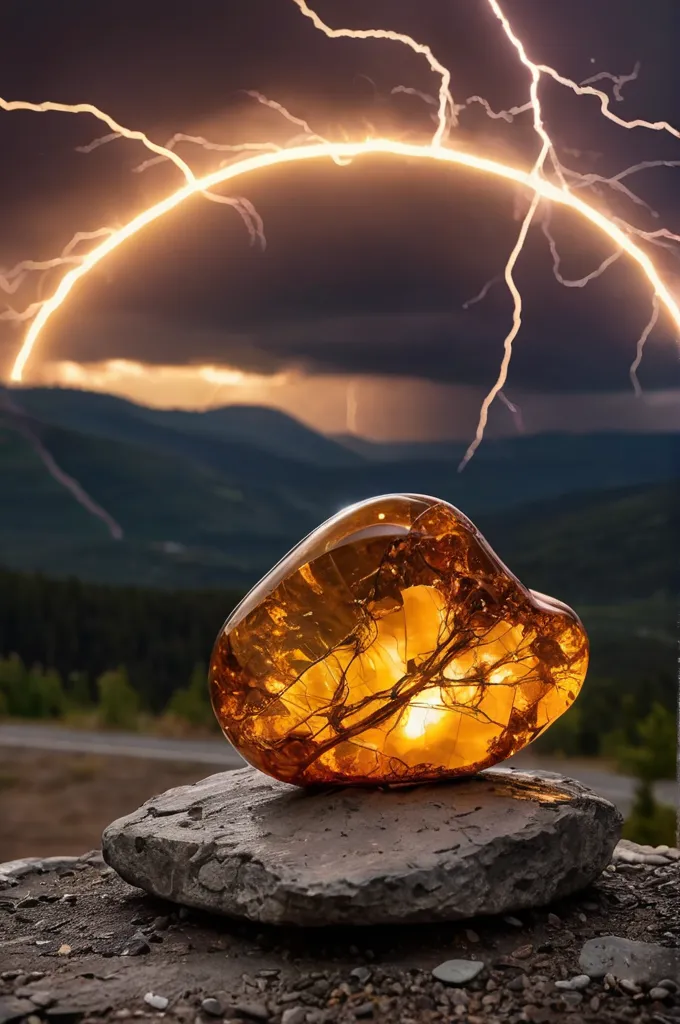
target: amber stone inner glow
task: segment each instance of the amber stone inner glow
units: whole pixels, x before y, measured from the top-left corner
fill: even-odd
[[[501,761],[530,743],[572,704],[582,686],[588,663],[588,640],[576,613],[560,602],[526,589],[500,561],[471,522],[449,503],[418,495],[387,495],[345,509],[307,537],[253,589],[220,630],[211,659],[210,684],[213,708],[224,733],[247,761],[273,777],[296,784],[407,783],[471,774]]]

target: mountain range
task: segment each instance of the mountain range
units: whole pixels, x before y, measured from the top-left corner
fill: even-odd
[[[11,393],[20,417],[0,408],[0,564],[59,576],[72,575],[95,581],[163,586],[249,586],[303,536],[343,506],[377,494],[404,491],[433,494],[453,502],[478,524],[499,553],[529,585],[568,596],[580,587],[580,600],[609,603],[603,589],[622,586],[630,597],[645,598],[674,586],[677,488],[680,477],[680,435],[622,434],[521,436],[485,442],[462,474],[456,471],[465,446],[454,444],[379,445],[356,438],[328,438],[284,414],[267,408],[233,406],[201,412],[148,409],[109,395],[64,389],[25,388]],[[123,541],[113,541],[104,523],[87,512],[48,472],[31,439],[37,437],[58,465],[122,526]]]

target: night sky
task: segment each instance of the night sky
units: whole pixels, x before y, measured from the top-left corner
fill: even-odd
[[[486,300],[465,311],[463,304],[502,269],[515,240],[527,198],[509,185],[459,170],[371,157],[339,169],[331,163],[273,170],[236,183],[235,191],[253,202],[264,221],[268,248],[253,247],[236,212],[197,197],[122,248],[76,290],[66,310],[51,323],[33,368],[44,360],[92,363],[118,358],[163,366],[208,363],[266,375],[294,369],[300,376],[402,377],[486,389],[494,380],[512,305],[504,284],[494,285]],[[224,143],[289,139],[297,130],[243,93],[255,89],[282,103],[330,139],[388,133],[423,142],[434,129],[428,106],[415,97],[389,94],[399,83],[434,94],[439,84],[423,60],[394,42],[328,40],[287,0],[196,0],[180,6],[160,0],[92,4],[90,0],[5,0],[0,41],[0,94],[7,99],[89,101],[162,143],[178,131]],[[0,112],[0,267],[57,254],[75,232],[122,222],[181,183],[180,171],[168,163],[135,175],[132,169],[149,155],[139,144],[120,140],[86,155],[75,151],[107,130],[88,116]],[[649,287],[625,259],[586,289],[564,289],[554,281],[545,237],[536,226],[516,274],[527,304],[507,391],[512,394],[625,392],[637,339],[651,312]],[[675,55],[680,29],[679,0],[505,0],[505,8],[531,57],[579,81],[602,70],[625,74],[640,60],[641,72],[614,108],[620,116],[680,122],[680,66]],[[483,0],[316,0],[314,8],[332,26],[395,28],[428,43],[451,71],[454,100],[481,94],[498,110],[527,100],[528,76]],[[601,119],[596,103],[547,84],[543,94],[547,122],[565,165],[609,175],[641,160],[680,160],[680,141],[648,130],[626,131]],[[529,114],[510,125],[488,119],[477,106],[463,113],[451,141],[526,167],[538,152]],[[642,227],[680,230],[679,169],[648,170],[627,181],[662,216],[658,217],[605,189],[591,199]],[[565,276],[578,278],[592,270],[612,250],[569,213],[552,213]],[[680,363],[669,326],[662,316],[639,375],[646,390],[680,388]],[[0,374],[6,373],[21,337],[18,329],[0,323]],[[207,171],[220,157],[186,144],[178,150],[196,171]],[[680,260],[656,249],[654,257],[680,292]],[[19,307],[35,299],[35,279],[9,301]],[[53,273],[40,284],[47,295],[59,279]]]

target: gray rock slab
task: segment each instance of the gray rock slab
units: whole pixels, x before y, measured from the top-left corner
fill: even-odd
[[[592,978],[600,978],[609,973],[618,979],[627,979],[637,983],[653,985],[666,978],[680,978],[680,950],[653,943],[639,942],[616,936],[602,936],[587,941],[582,950],[579,961],[581,969]]]
[[[522,910],[561,898],[590,884],[609,862],[620,833],[621,817],[614,805],[574,781],[552,773],[493,769],[474,777],[445,783],[389,789],[350,787],[308,791],[273,780],[249,767],[212,776],[193,785],[170,790],[108,826],[102,837],[103,857],[126,881],[160,897],[206,911],[268,923],[314,926],[348,924],[365,925],[456,920]]]

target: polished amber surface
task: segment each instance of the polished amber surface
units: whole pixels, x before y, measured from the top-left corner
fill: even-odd
[[[211,660],[210,685],[214,711],[226,736],[249,762],[273,777],[296,784],[408,783],[474,773],[512,755],[532,741],[572,704],[584,680],[588,659],[588,640],[579,619],[566,605],[526,589],[500,561],[471,522],[449,503],[418,495],[388,495],[350,507],[323,524],[288,554],[249,594],[225,624],[218,637]]]

